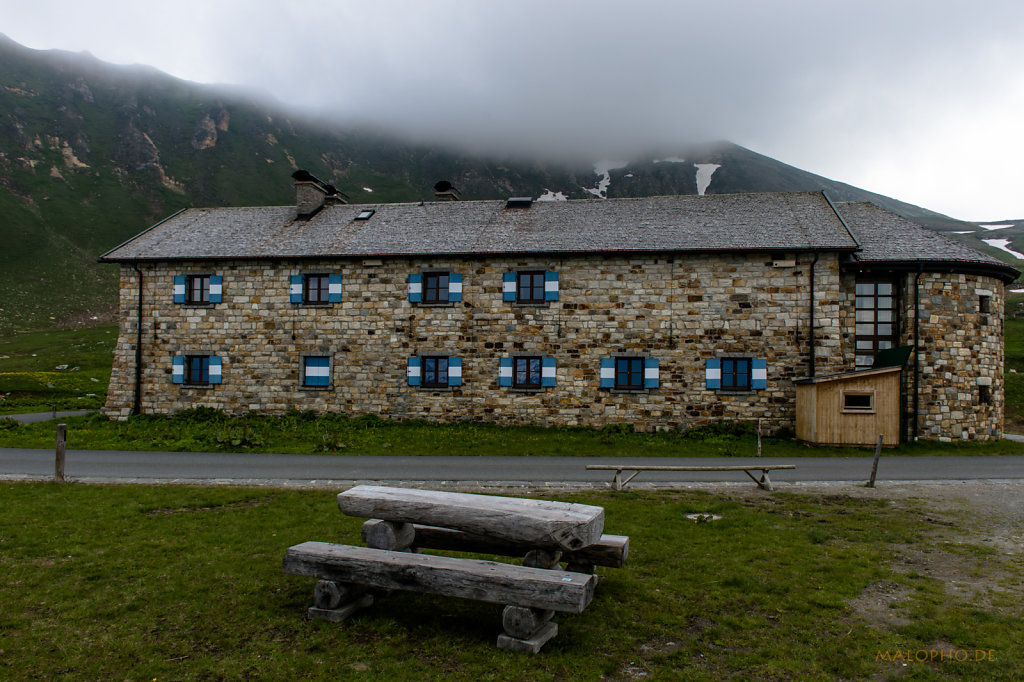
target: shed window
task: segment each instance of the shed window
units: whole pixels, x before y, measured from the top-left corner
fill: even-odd
[[[874,391],[844,391],[842,394],[842,411],[845,413],[872,413],[875,411],[874,406]]]

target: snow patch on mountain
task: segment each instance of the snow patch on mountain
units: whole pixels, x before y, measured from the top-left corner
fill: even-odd
[[[595,188],[582,188],[588,192],[599,198],[607,198],[607,190],[611,182],[611,171],[617,169],[624,168],[628,165],[628,161],[597,161],[594,165],[595,175],[601,176]]]
[[[707,188],[711,181],[713,175],[716,170],[721,167],[721,164],[693,164],[697,170],[696,179],[697,192],[699,196],[704,196]]]
[[[371,193],[374,191],[372,188],[368,187],[363,187],[362,190],[366,192]]]
[[[982,241],[990,246],[1004,251],[1019,259],[1024,260],[1024,255],[1007,247],[1011,243],[1009,239],[983,239]]]
[[[668,157],[662,159],[654,159],[652,163],[681,163],[686,162],[684,158],[676,156]]]
[[[568,196],[563,192],[553,192],[545,187],[545,193],[539,196],[535,201],[568,201]]]
[[[1015,226],[1012,224],[979,224],[980,227],[987,230],[997,230],[1009,228]]]

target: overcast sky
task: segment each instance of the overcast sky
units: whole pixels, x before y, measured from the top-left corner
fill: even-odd
[[[726,139],[797,167],[963,219],[986,221],[1024,217],[1024,2],[1018,0],[955,2],[948,0],[701,0],[585,0],[350,0],[178,0],[171,2],[104,0],[0,0],[0,32],[31,48],[88,51],[107,62],[148,64],[187,80],[255,86],[286,102],[325,109],[342,121],[369,120],[434,141],[459,140],[478,149],[584,151],[589,158],[623,157],[652,145],[669,154],[691,142]]]

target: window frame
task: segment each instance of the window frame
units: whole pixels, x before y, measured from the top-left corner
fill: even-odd
[[[875,401],[875,391],[870,389],[850,389],[850,390],[840,390],[840,400],[841,412],[845,414],[873,414],[876,412]],[[864,406],[852,406],[848,404],[847,397],[868,397],[868,405]]]
[[[614,380],[613,389],[621,391],[641,391],[645,389],[645,358],[641,356],[614,356]],[[620,368],[621,363],[626,363],[627,367],[625,373],[627,380],[626,384],[619,381],[623,372]],[[633,368],[634,363],[638,363],[639,367],[635,372]],[[634,376],[638,379],[634,384],[631,380]]]
[[[546,272],[542,270],[525,270],[521,271],[516,271],[516,303],[539,304],[547,302],[546,295]],[[529,278],[529,282],[525,287],[523,284],[523,277]],[[539,277],[539,287],[537,282]]]
[[[879,351],[897,347],[899,338],[899,311],[900,307],[898,282],[892,277],[881,277],[863,276],[855,279],[854,288],[854,369],[870,369]],[[891,328],[888,334],[879,334],[880,325],[887,325]],[[860,312],[870,312],[871,320],[858,319]],[[890,299],[890,306],[879,307],[879,299]],[[880,286],[889,286],[889,294],[884,294],[879,291]],[[880,320],[880,313],[889,313],[889,320]],[[871,305],[862,307],[861,300],[871,300]],[[861,288],[871,286],[871,292],[865,292]],[[868,325],[872,328],[870,333],[863,333]]]
[[[447,271],[443,272],[428,272],[422,273],[422,302],[425,304],[446,304],[450,302],[450,295],[451,273]],[[439,281],[443,277],[445,281],[443,290]],[[433,297],[430,295],[433,291]]]
[[[334,359],[332,355],[315,354],[311,353],[302,355],[300,361],[300,387],[304,390],[327,390],[333,387],[333,373]],[[327,360],[327,384],[310,384],[306,383],[308,378],[307,370],[308,366],[308,361],[312,359],[323,359]]]
[[[184,355],[184,372],[182,384],[186,386],[207,386],[211,385],[210,378],[210,355],[196,355]],[[200,364],[198,368],[198,380],[195,376],[197,369],[194,365],[198,360]]]
[[[302,275],[302,302],[306,305],[330,305],[330,281],[331,277],[330,273],[315,272]],[[314,282],[318,283],[316,287],[311,286]],[[314,291],[316,295],[315,301],[313,295]]]
[[[425,388],[436,389],[449,388],[450,384],[450,356],[430,355],[420,356],[420,387]],[[444,377],[443,381],[439,379],[439,370],[437,364],[443,360],[444,365]],[[428,368],[431,363],[435,363],[431,372]],[[432,381],[427,380],[429,376],[433,377]]]
[[[522,389],[541,389],[543,386],[543,358],[540,356],[534,356],[513,356],[512,387]],[[527,382],[522,382],[519,380],[520,374],[520,362],[526,363]],[[536,361],[536,372],[535,370],[536,382],[530,381],[531,376],[533,372],[530,368],[530,364]]]
[[[210,288],[212,275],[208,273],[185,274],[185,296],[184,303],[187,305],[211,305],[210,294]],[[196,282],[200,282],[200,286],[196,287]],[[195,297],[198,291],[198,298]]]
[[[732,357],[724,356],[719,358],[720,376],[720,386],[718,390],[729,392],[751,392],[753,384],[753,357],[741,356]],[[745,363],[745,368],[742,372],[737,369],[736,363]],[[733,377],[732,383],[727,383],[726,376]],[[732,367],[731,371],[727,370],[727,365]],[[737,381],[740,377],[744,381]]]

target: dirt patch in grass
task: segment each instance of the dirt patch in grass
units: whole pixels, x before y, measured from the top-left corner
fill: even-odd
[[[258,499],[240,501],[218,505],[206,506],[185,506],[174,508],[165,508],[149,510],[143,513],[147,516],[155,516],[193,513],[231,509],[255,508],[272,502],[277,496],[272,495],[267,497]]]

